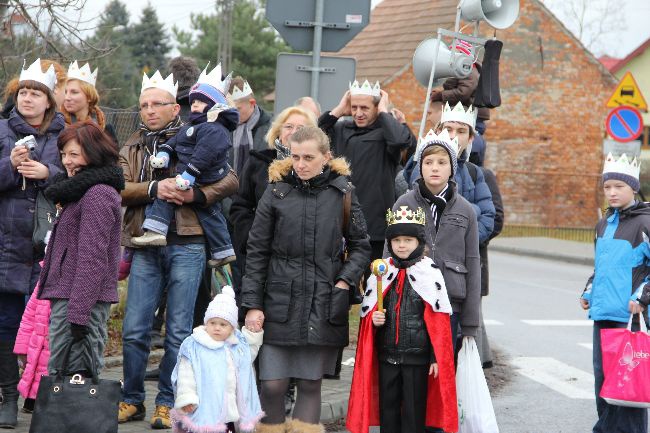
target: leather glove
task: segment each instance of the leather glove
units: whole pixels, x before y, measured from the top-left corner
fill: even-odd
[[[70,332],[72,336],[73,341],[76,342],[82,341],[88,333],[88,327],[84,325],[74,324],[76,323],[71,323],[70,326]]]

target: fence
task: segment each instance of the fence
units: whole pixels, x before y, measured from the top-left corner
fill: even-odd
[[[123,145],[130,135],[138,128],[140,121],[139,111],[133,111],[117,109],[105,107],[101,107],[101,108],[105,115],[107,124],[111,124],[115,129],[116,134],[120,146]]]

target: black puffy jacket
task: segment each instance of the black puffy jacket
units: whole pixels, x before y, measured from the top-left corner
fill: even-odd
[[[349,291],[335,287],[336,281],[343,280],[354,290],[370,260],[370,244],[362,211],[353,191],[349,222],[346,237],[348,255],[344,263],[341,254],[343,246],[343,210],[345,194],[353,188],[346,178],[350,172],[348,164],[342,159],[332,159],[322,174],[307,182],[300,181],[292,172],[292,161],[288,159],[273,162],[269,168],[269,184],[257,207],[255,218],[248,239],[246,268],[242,286],[242,306],[244,310],[259,309],[264,312],[265,343],[290,346],[305,345],[343,346],[348,344]]]

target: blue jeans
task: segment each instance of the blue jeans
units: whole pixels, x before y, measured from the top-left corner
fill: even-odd
[[[609,404],[599,396],[604,380],[604,373],[602,363],[602,354],[600,333],[601,329],[616,328],[624,328],[628,325],[626,323],[611,321],[594,321],[593,334],[593,366],[595,381],[595,388],[597,411],[599,419],[593,428],[593,433],[647,433],[648,418],[647,417],[647,409],[618,406]],[[639,325],[633,325],[632,331],[639,331]]]
[[[150,350],[150,336],[155,312],[164,288],[168,289],[166,321],[166,332],[164,344],[164,355],[160,363],[159,393],[156,398],[156,405],[174,407],[174,395],[171,383],[171,374],[177,360],[177,354],[182,341],[192,333],[194,307],[198,289],[205,267],[206,257],[204,244],[189,244],[137,249],[134,253],[128,285],[125,317],[123,323],[123,366],[124,372],[123,401],[130,404],[139,404],[145,401],[144,377]]]
[[[211,259],[220,259],[235,255],[228,229],[226,220],[221,211],[221,206],[219,202],[207,208],[197,206],[193,208],[199,220],[204,232],[210,251]],[[143,224],[143,228],[166,236],[177,205],[156,198],[153,203],[147,206],[145,212],[146,218]]]

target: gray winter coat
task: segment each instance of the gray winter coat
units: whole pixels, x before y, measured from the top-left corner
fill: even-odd
[[[242,306],[243,310],[258,309],[264,312],[265,343],[288,346],[306,345],[343,346],[348,344],[349,291],[334,286],[340,279],[351,285],[350,290],[355,290],[370,260],[370,246],[362,210],[353,192],[352,196],[349,223],[345,235],[347,246],[347,260],[342,260],[343,238],[343,210],[345,194],[353,188],[346,178],[349,174],[349,167],[343,159],[334,159],[324,173],[308,182],[300,182],[292,173],[292,160],[275,160],[269,168],[269,184],[257,207],[254,221],[248,237],[246,267],[242,285]]]
[[[437,232],[435,226],[430,206],[422,195],[417,184],[413,189],[399,198],[393,207],[393,211],[397,211],[400,206],[408,206],[411,210],[420,207],[425,211],[426,221],[426,241],[430,250],[429,255],[440,268],[443,274],[454,313],[459,314],[462,336],[475,336],[479,325],[479,309],[481,292],[478,231],[476,214],[470,203],[457,193],[455,182],[449,182],[453,190],[453,197],[448,201],[440,218],[439,228]]]

